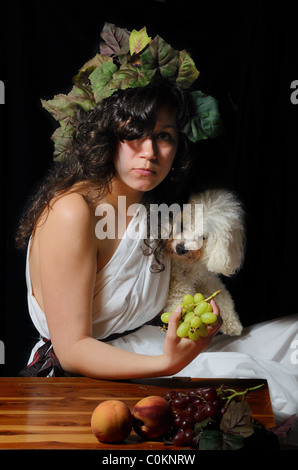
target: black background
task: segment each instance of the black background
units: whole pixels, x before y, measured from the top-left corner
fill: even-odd
[[[55,94],[69,91],[72,77],[82,65],[98,51],[99,35],[105,20],[128,29],[141,29],[145,24],[150,37],[158,33],[176,49],[187,48],[191,53],[200,72],[198,87],[218,98],[226,130],[225,135],[215,140],[196,144],[197,162],[192,184],[194,190],[209,187],[225,187],[237,192],[246,209],[247,247],[245,264],[237,276],[226,281],[244,325],[250,324],[297,312],[296,293],[298,287],[296,271],[297,257],[297,244],[294,229],[297,210],[297,129],[298,106],[291,103],[291,82],[298,79],[297,64],[298,46],[293,1],[191,1],[185,0],[145,1],[45,0],[9,1],[1,2],[1,63],[0,78],[5,84],[5,105],[0,105],[1,121],[1,231],[3,236],[1,256],[1,297],[0,338],[5,344],[5,366],[0,366],[1,375],[15,376],[24,365],[37,336],[27,313],[25,274],[25,253],[15,250],[14,234],[21,211],[28,196],[45,173],[52,159],[52,145],[50,138],[56,124],[41,107],[39,98],[50,99]]]

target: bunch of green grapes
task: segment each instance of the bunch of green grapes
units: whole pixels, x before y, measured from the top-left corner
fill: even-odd
[[[207,326],[217,323],[217,316],[213,311],[210,301],[221,291],[215,291],[210,297],[206,298],[200,293],[197,293],[193,296],[189,294],[184,295],[182,303],[180,303],[176,306],[181,306],[182,310],[182,313],[177,330],[177,335],[182,338],[187,337],[195,342],[201,337],[208,336],[208,330]],[[161,316],[161,321],[166,325],[169,321],[169,317],[174,312],[164,312]]]

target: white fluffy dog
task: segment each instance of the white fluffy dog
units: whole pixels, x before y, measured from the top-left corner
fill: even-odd
[[[190,198],[188,204],[192,205],[201,204],[203,219],[203,224],[199,224],[203,228],[203,233],[195,233],[198,228],[198,223],[194,224],[189,212],[182,214],[182,228],[179,239],[174,236],[167,243],[167,251],[171,259],[171,277],[167,303],[163,311],[171,311],[181,302],[184,295],[199,292],[207,297],[217,290],[222,291],[215,299],[220,311],[223,322],[221,329],[222,333],[229,335],[241,335],[242,325],[235,310],[233,299],[218,275],[230,276],[238,270],[243,262],[244,250],[244,235],[243,210],[240,203],[232,192],[224,190],[208,190],[199,194],[193,194]]]

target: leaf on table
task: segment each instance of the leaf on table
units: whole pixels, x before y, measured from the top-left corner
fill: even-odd
[[[217,422],[213,419],[209,417],[204,420],[199,422],[196,422],[194,426],[194,432],[198,435],[202,430],[203,429],[209,424],[207,423],[213,423]]]
[[[202,432],[199,442],[199,450],[238,450],[245,446],[244,439],[242,436],[224,433],[218,430],[207,430]]]
[[[199,444],[199,450],[222,450],[222,441],[221,432],[217,430],[205,430],[207,431],[203,431],[200,437]]]
[[[241,449],[245,445],[243,436],[225,433],[223,433],[222,436],[222,450],[237,450]]]
[[[248,437],[253,434],[254,430],[251,418],[251,409],[246,401],[238,402],[232,401],[229,405],[227,410],[223,416],[221,421],[220,428],[224,433],[232,434],[241,436],[244,438]]]
[[[267,430],[272,432],[277,435],[283,438],[285,438],[290,429],[291,429],[292,425],[296,418],[296,414],[293,414],[282,422],[280,425],[267,429]]]

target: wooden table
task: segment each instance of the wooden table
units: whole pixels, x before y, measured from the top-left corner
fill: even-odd
[[[248,394],[247,399],[253,412],[253,417],[267,427],[275,426],[268,388],[266,380],[218,379],[158,379],[138,380],[122,382],[114,381],[107,381],[85,378],[0,378],[0,449],[118,449],[132,450],[137,449],[166,450],[175,450],[174,446],[167,446],[162,442],[144,441],[133,432],[122,444],[104,444],[97,441],[91,430],[90,421],[93,410],[101,401],[112,398],[122,400],[132,409],[138,400],[149,395],[163,395],[169,389],[182,390],[194,388],[204,385],[218,385],[225,384],[241,390],[264,382],[265,386]]]

